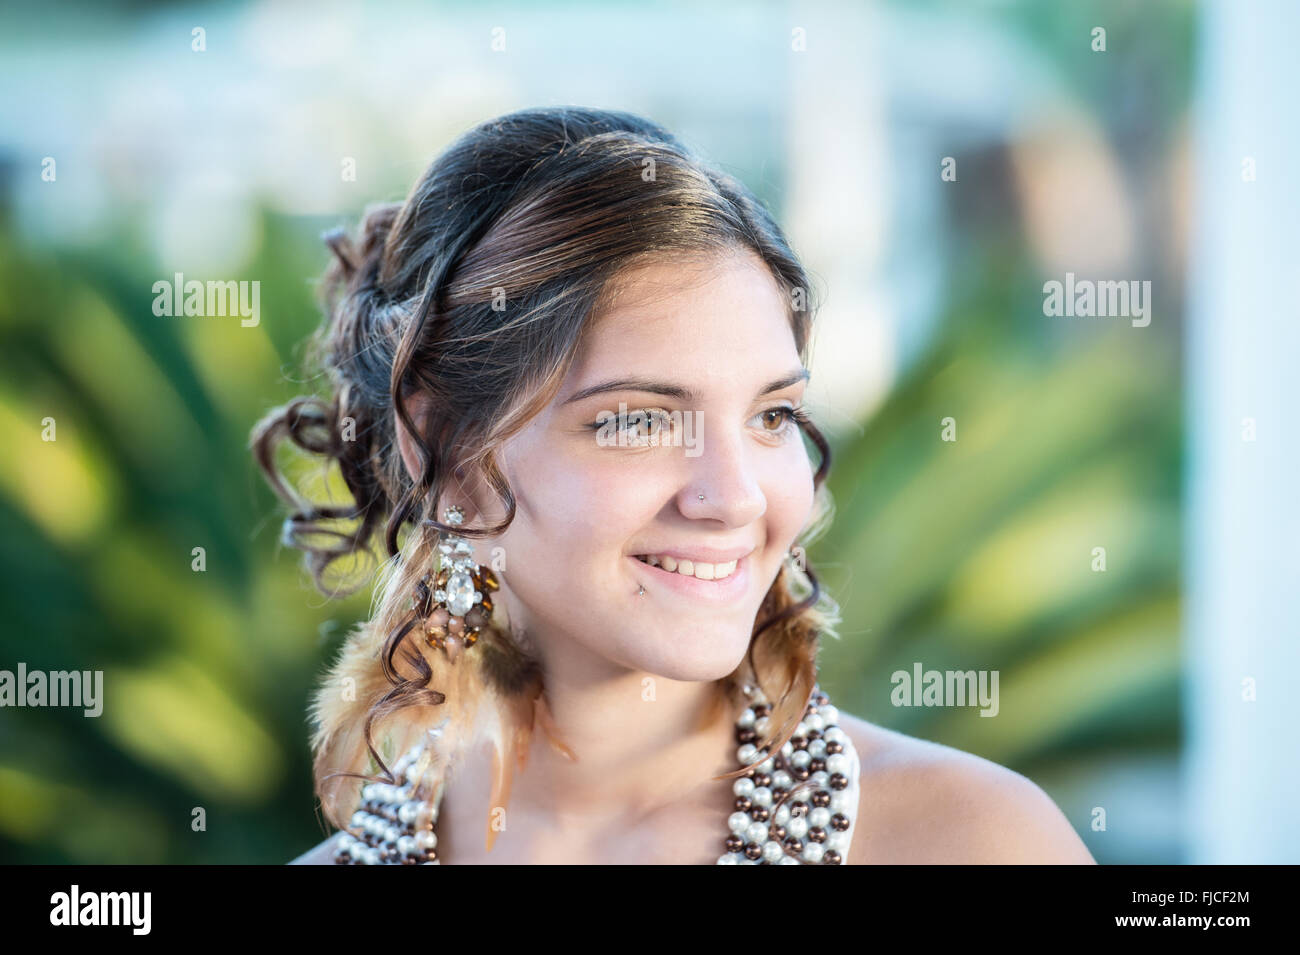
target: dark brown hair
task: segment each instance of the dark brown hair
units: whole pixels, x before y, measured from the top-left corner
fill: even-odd
[[[321,284],[324,316],[314,347],[331,384],[328,398],[301,397],[270,413],[255,429],[251,446],[274,490],[296,508],[286,522],[286,540],[303,550],[315,581],[325,592],[353,591],[365,577],[338,578],[335,569],[382,549],[401,563],[373,621],[387,630],[381,664],[392,688],[369,706],[365,745],[380,767],[385,765],[370,741],[371,722],[404,706],[442,703],[423,653],[408,649],[401,655],[415,670],[403,678],[396,665],[399,649],[418,622],[407,598],[428,554],[417,533],[400,542],[404,525],[442,530],[437,502],[455,469],[479,469],[506,507],[506,518],[496,527],[458,529],[466,537],[496,536],[514,519],[516,498],[495,463],[494,450],[552,399],[615,279],[631,267],[666,256],[746,250],[758,255],[787,295],[795,345],[806,363],[813,309],[808,278],[768,210],[737,180],[705,164],[661,126],[625,112],[559,106],[521,110],[481,124],[458,139],[430,165],[403,203],[368,207],[356,242],[339,229],[324,236],[334,256]],[[773,704],[771,752],[790,738],[812,691],[818,638],[835,622],[835,610],[809,567],[786,562],[762,604],[746,660]],[[275,463],[276,446],[283,440],[336,463],[353,501],[335,507],[309,503],[292,490]],[[520,692],[536,675],[526,654],[502,631],[478,643],[488,680],[506,693]],[[822,455],[814,479],[820,510],[808,533],[830,515],[823,482],[831,460],[826,440],[809,421],[800,424]],[[415,437],[423,468],[413,480],[403,465],[395,437],[395,413]],[[335,765],[325,737],[317,739],[317,778],[359,768]],[[406,405],[416,391],[429,396],[429,417],[420,431]]]

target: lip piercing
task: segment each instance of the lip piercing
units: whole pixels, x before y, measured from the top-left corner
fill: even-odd
[[[698,496],[698,500],[702,501],[705,499],[705,495],[703,493],[699,493]]]

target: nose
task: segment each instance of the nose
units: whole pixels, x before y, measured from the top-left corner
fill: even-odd
[[[744,434],[720,434],[715,430],[701,445],[701,454],[687,460],[691,468],[690,478],[678,492],[678,507],[682,514],[691,519],[715,519],[729,526],[745,526],[762,516],[766,510],[766,500]]]

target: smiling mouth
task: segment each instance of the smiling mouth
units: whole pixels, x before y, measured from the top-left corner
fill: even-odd
[[[723,563],[709,563],[686,560],[680,560],[668,555],[635,555],[635,559],[667,572],[702,580],[720,580],[728,578],[735,572],[738,562],[734,560]]]

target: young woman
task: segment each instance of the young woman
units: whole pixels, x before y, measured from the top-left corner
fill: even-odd
[[[626,113],[561,107],[520,111],[473,128],[432,164],[404,203],[369,209],[358,243],[333,233],[319,350],[333,387],[329,399],[301,398],[267,416],[254,433],[254,449],[274,488],[296,507],[285,528],[327,593],[340,585],[334,571],[381,546],[387,554],[373,618],[352,634],[313,700],[315,776],[324,814],[341,831],[295,863],[552,863],[789,864],[1093,862],[1052,800],[1026,778],[975,756],[885,730],[837,710],[817,685],[816,648],[838,619],[803,558],[803,549],[829,512],[824,486],[830,450],[802,407],[812,313],[808,279],[771,216],[740,183],[704,164],[662,127]],[[300,499],[276,469],[275,447],[283,439],[336,463],[352,501],[327,507]]]

